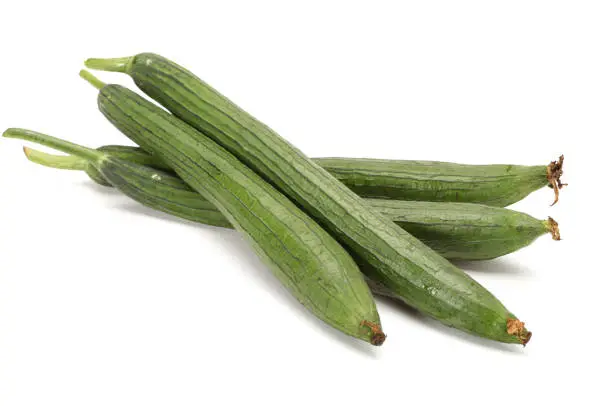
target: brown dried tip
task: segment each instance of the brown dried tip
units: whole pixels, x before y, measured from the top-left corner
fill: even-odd
[[[532,333],[528,331],[525,327],[525,323],[524,323],[517,319],[507,319],[507,333],[514,336],[518,337],[524,347],[528,343],[532,335]]]
[[[560,179],[563,173],[562,167],[563,165],[564,157],[565,156],[561,155],[558,161],[552,161],[547,167],[547,178],[551,186],[554,190],[555,195],[555,199],[551,206],[557,203],[559,199],[559,190],[563,188],[563,186],[567,186],[567,184],[563,184]]]
[[[558,224],[553,218],[549,217],[548,216],[547,225],[549,231],[552,235],[553,240],[557,241],[561,240]]]
[[[376,346],[381,346],[384,342],[387,336],[383,332],[381,327],[379,324],[373,323],[365,320],[361,322],[361,326],[369,328],[371,332],[370,343]]]

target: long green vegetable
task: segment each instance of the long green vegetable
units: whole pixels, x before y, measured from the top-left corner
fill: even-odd
[[[547,185],[554,189],[554,204],[559,200],[559,190],[565,185],[561,181],[564,156],[553,162],[548,165],[528,166],[499,164],[487,165],[471,165],[433,161],[392,160],[348,158],[313,158],[315,162],[333,175],[357,194],[363,197],[403,200],[480,203],[500,207],[508,206],[524,198],[531,193]],[[211,130],[212,137],[218,129],[215,122],[201,120],[198,111],[193,111],[190,107],[204,108],[215,115],[238,111],[242,115],[246,114],[191,73],[155,54],[140,54],[133,57],[110,59],[88,59],[85,64],[93,69],[128,73],[143,91],[182,118],[201,130]],[[185,84],[197,86],[190,95],[169,92],[166,86],[175,84],[181,87]],[[206,97],[214,102],[208,105]],[[146,65],[147,59],[152,62]],[[214,104],[219,103],[220,108]]]
[[[394,223],[370,208],[356,195],[327,172],[267,127],[253,118],[189,72],[164,58],[151,54],[142,54],[135,57],[96,63],[97,67],[123,71],[130,74],[140,88],[179,117],[222,145],[290,197],[321,224],[359,260],[370,265],[365,274],[375,282],[383,285],[408,304],[449,325],[477,335],[504,342],[525,344],[531,335],[524,325],[481,285]],[[119,129],[136,143],[171,166],[184,181],[206,197],[199,179],[203,174],[192,171],[198,162],[198,147],[209,143],[210,139],[129,90],[117,85],[99,86],[98,105],[103,114]]]
[[[548,185],[554,189],[555,197],[553,205],[559,200],[559,190],[565,185],[560,181],[564,156],[560,156],[559,161],[552,161],[548,166],[488,165],[467,165],[447,162],[341,158],[320,158],[315,161],[360,196],[401,200],[421,200],[425,201],[481,203],[491,206],[504,207],[523,199],[532,192]]]
[[[547,220],[538,220],[526,214],[507,209],[467,203],[443,203],[400,201],[373,199],[365,199],[369,206],[382,213],[446,258],[460,260],[475,260],[490,259],[511,253],[529,244],[545,233],[550,232],[555,240],[560,239],[557,223],[551,217]],[[215,207],[177,178],[178,183],[160,185],[152,176],[137,184],[141,193],[133,195],[134,199],[154,209],[208,225],[227,227],[232,226]],[[81,169],[86,171],[93,180],[105,186],[110,185],[96,169],[95,165],[88,165],[86,161],[74,156],[55,156],[24,147],[26,155],[30,161],[50,167],[62,169]],[[140,164],[151,164],[150,155],[132,147],[107,146],[97,149],[114,156],[129,160],[133,158]],[[159,176],[167,177],[169,173],[157,169]]]
[[[322,320],[348,334],[376,345],[381,345],[385,339],[372,296],[358,267],[344,249],[320,227],[287,199],[221,148],[211,142],[198,144],[184,155],[186,169],[180,169],[185,178],[198,178],[192,184],[204,192],[208,200],[214,202],[225,220],[248,237],[259,256],[267,262],[277,277],[293,294],[297,299]],[[10,129],[3,133],[5,137],[16,138],[39,143],[85,159],[98,170],[108,182],[128,195],[140,195],[144,202],[148,197],[142,193],[142,185],[151,185],[151,180],[161,187],[171,188],[180,196],[182,185],[186,193],[192,195],[192,200],[207,205],[211,204],[192,193],[181,180],[172,175],[166,176],[158,171],[117,158],[103,152],[83,147],[46,135],[22,129]],[[178,131],[180,127],[174,124],[172,128]],[[188,201],[188,197],[183,195],[183,201]]]
[[[432,161],[388,160],[356,158],[312,158],[315,162],[356,193],[362,197],[382,199],[421,201],[482,203],[489,206],[504,207],[519,201],[530,193],[548,184],[555,189],[555,203],[557,202],[559,190],[563,185],[559,179],[562,173],[563,155],[558,161],[553,161],[547,166],[489,165],[470,165]],[[160,169],[171,170],[163,161],[136,147],[109,145],[101,149],[119,157]]]

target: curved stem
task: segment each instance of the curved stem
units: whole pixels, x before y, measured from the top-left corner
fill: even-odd
[[[27,147],[23,147],[24,153],[29,161],[44,166],[57,169],[72,170],[85,170],[88,164],[87,160],[71,155],[60,155],[50,154]]]
[[[85,61],[85,66],[90,69],[117,72],[128,73],[133,57],[124,57],[120,58],[90,58]]]
[[[81,70],[79,73],[80,76],[92,85],[97,89],[99,90],[103,88],[106,84],[100,80],[91,73],[85,70]]]
[[[15,128],[10,128],[3,133],[3,137],[10,138],[15,138],[40,144],[60,151],[69,154],[82,158],[91,162],[95,162],[105,157],[106,155],[99,151],[85,147],[57,138],[30,130]]]

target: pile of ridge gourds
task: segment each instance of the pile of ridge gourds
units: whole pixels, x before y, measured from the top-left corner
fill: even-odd
[[[561,184],[563,158],[541,166],[493,165],[467,165],[443,162],[339,158],[310,158],[186,69],[156,54],[144,53],[129,58],[89,59],[84,65],[92,69],[130,74],[138,88],[169,111],[163,109],[123,86],[103,83],[88,71],[81,71],[81,76],[99,90],[98,107],[104,116],[139,147],[109,145],[93,149],[30,130],[10,128],[2,135],[51,147],[68,155],[50,154],[24,147],[28,160],[52,168],[84,171],[95,183],[116,189],[146,206],[206,225],[238,229],[286,288],[314,315],[342,332],[377,346],[386,341],[372,293],[395,298],[447,325],[481,337],[507,343],[527,344],[532,332],[491,293],[448,260],[488,260],[516,251],[547,232],[559,241],[558,224],[551,218],[542,220],[505,208],[545,185],[554,189],[556,204]]]

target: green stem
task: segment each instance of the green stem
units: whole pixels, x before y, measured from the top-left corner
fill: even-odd
[[[23,147],[23,150],[28,160],[34,163],[51,168],[69,170],[86,170],[88,163],[88,161],[76,156],[68,155],[60,155],[50,154],[27,147]]]
[[[90,69],[117,72],[128,73],[133,59],[133,57],[123,57],[121,58],[90,58],[85,61],[85,66]]]
[[[95,88],[99,90],[103,88],[106,84],[100,80],[91,73],[85,70],[81,70],[79,73],[80,76],[95,87]]]
[[[93,163],[104,158],[106,154],[96,150],[85,147],[57,138],[30,130],[15,128],[10,128],[3,133],[3,137],[10,138],[15,138],[40,144],[60,151],[69,154],[85,159]]]

